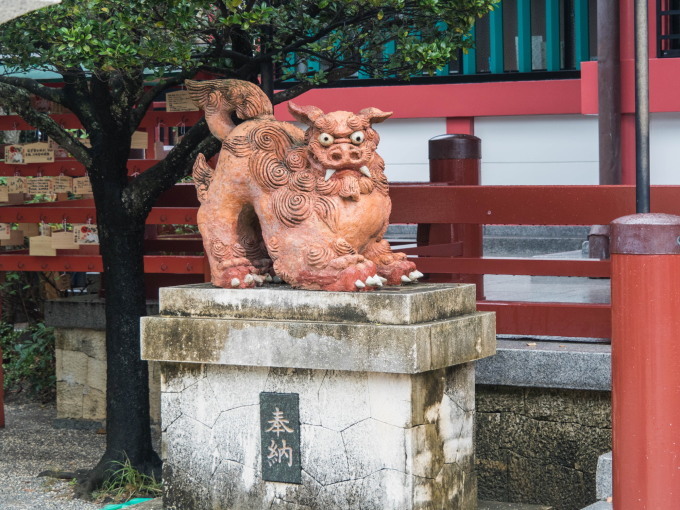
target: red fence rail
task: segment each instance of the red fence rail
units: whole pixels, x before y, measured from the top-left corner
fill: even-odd
[[[393,204],[391,222],[416,224],[577,225],[607,224],[618,217],[634,213],[635,193],[633,186],[461,186],[395,183],[390,188]],[[607,304],[541,303],[479,300],[479,309],[497,311],[497,331],[502,334],[568,336],[609,338],[611,329],[610,308]],[[449,245],[420,247],[408,251],[417,258],[419,270],[434,275],[456,273],[461,274],[548,275],[557,276],[610,277],[610,265],[608,260],[553,260],[522,258],[461,257],[461,248],[453,242]],[[150,251],[145,257],[146,273],[197,275],[203,274],[204,262],[195,238],[182,241],[174,237],[166,241],[161,238],[149,242]],[[96,212],[91,199],[43,204],[0,207],[0,222],[96,222]],[[0,254],[0,271],[22,270],[31,271],[101,271],[101,258],[97,255],[73,255],[59,251],[57,257],[31,257],[24,251]],[[149,216],[147,224],[195,224],[198,205],[193,184],[176,185],[162,197]],[[654,211],[680,215],[680,186],[652,186],[651,197]]]

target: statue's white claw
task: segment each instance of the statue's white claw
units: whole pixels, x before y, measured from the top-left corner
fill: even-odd
[[[359,170],[362,174],[369,178],[373,177],[372,176],[367,166],[363,165]]]
[[[234,288],[238,287],[240,284],[240,280],[237,278],[233,278],[231,281],[231,286]]]
[[[272,280],[272,278],[270,274],[267,274],[264,279],[267,282],[271,282]]]
[[[374,284],[377,286],[381,286],[383,285],[383,281],[377,274],[373,276],[373,278]]]
[[[378,277],[382,284],[385,284],[387,282],[387,278],[386,278],[379,276]]]
[[[327,169],[326,172],[324,180],[327,181],[329,180],[336,171],[336,170],[331,169]]]
[[[265,279],[263,276],[259,275],[253,275],[253,277],[256,283],[261,285],[265,280]]]
[[[355,282],[355,286],[360,289],[366,287],[366,284],[360,280],[358,280]]]
[[[416,270],[409,274],[409,278],[412,280],[416,280],[423,277],[424,275],[420,271]]]
[[[401,282],[404,283],[411,283],[411,279],[407,276],[406,275],[402,275],[401,278]]]
[[[368,285],[372,286],[377,285],[373,276],[368,276],[365,281],[366,285]]]
[[[272,282],[275,283],[281,283],[282,281],[282,279],[277,275],[276,275],[272,278]]]
[[[255,279],[253,275],[251,274],[247,274],[244,279],[244,283],[248,284],[252,283]]]

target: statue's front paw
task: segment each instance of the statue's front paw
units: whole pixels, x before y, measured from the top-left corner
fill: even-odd
[[[377,269],[374,263],[364,259],[363,261],[340,270],[334,277],[332,281],[321,285],[321,290],[334,291],[361,291],[370,290],[382,286],[383,282],[377,275]]]
[[[265,276],[260,275],[258,269],[251,265],[239,265],[220,270],[218,274],[212,274],[212,283],[216,286],[226,288],[251,288],[262,285],[265,280]]]
[[[407,259],[403,258],[386,265],[378,265],[378,275],[386,279],[386,283],[389,285],[396,285],[413,283],[423,276],[421,272],[417,270],[415,264]]]

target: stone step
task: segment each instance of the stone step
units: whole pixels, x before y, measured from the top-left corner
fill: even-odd
[[[599,501],[581,510],[612,510],[614,505],[610,502],[603,501]]]
[[[596,497],[601,500],[605,500],[607,498],[612,496],[612,453],[611,451],[599,456],[598,461],[596,475]]]
[[[478,503],[478,510],[551,510],[554,508],[551,506],[539,505],[520,503],[511,503],[487,501],[483,501],[479,500]]]

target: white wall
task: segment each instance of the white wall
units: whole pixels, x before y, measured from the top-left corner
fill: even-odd
[[[598,158],[598,129],[596,116],[566,115],[544,116],[488,117],[479,117],[475,119],[475,133],[482,141],[482,185],[552,185],[597,184],[599,179]]]
[[[475,119],[475,135],[482,139],[482,183],[488,185],[559,185],[598,184],[598,135],[597,116],[567,115],[544,116],[480,117]],[[381,137],[379,152],[386,161],[386,173],[391,182],[410,181],[423,182],[429,180],[428,163],[428,139],[446,133],[445,118],[428,119],[390,119],[375,126]],[[680,184],[680,113],[658,113],[651,115],[650,127],[651,139],[651,184]]]
[[[651,184],[680,184],[680,113],[657,113],[650,116],[650,178]]]
[[[379,132],[381,139],[377,152],[385,159],[387,179],[391,182],[401,182],[408,181],[425,182],[429,180],[428,141],[429,139],[446,133],[446,122],[444,118],[434,118],[430,119],[388,119],[383,123],[372,126]]]

